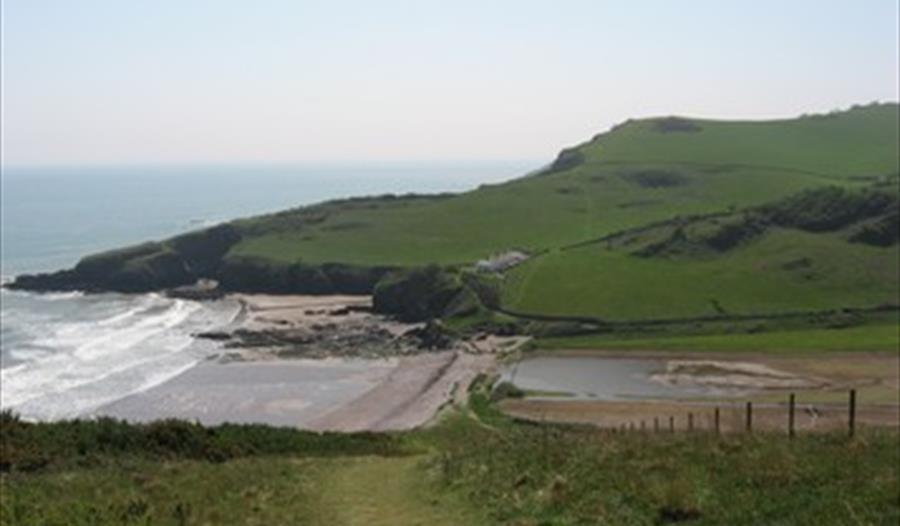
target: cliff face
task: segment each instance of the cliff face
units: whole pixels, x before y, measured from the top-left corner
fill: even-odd
[[[7,286],[12,289],[40,291],[57,291],[80,290],[91,292],[109,291],[134,293],[154,291],[190,285],[201,279],[217,280],[221,291],[309,294],[366,294],[371,292],[375,285],[393,267],[364,267],[331,263],[319,265],[309,265],[300,263],[284,264],[253,258],[226,258],[229,249],[241,239],[240,231],[232,225],[226,224],[182,235],[161,243],[152,242],[90,256],[83,259],[72,269],[51,273],[20,276]]]
[[[281,264],[254,258],[228,258],[214,275],[223,290],[239,292],[257,292],[291,294],[369,294],[380,279],[393,269],[389,267],[362,267],[338,264],[309,265],[300,263],[288,264]]]
[[[82,290],[92,292],[110,291],[123,292],[145,292],[191,284],[202,278],[214,277],[221,265],[222,258],[233,245],[241,239],[239,232],[232,226],[226,224],[176,237],[165,242],[151,242],[85,257],[72,269],[52,273],[20,276],[7,287],[14,289],[42,291],[65,290]]]

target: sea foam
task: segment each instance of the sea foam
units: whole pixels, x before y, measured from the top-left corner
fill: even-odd
[[[4,330],[2,346],[3,367],[0,371],[0,406],[17,412],[27,419],[52,420],[84,416],[101,406],[161,383],[181,373],[216,351],[212,342],[196,340],[192,335],[198,332],[220,328],[230,322],[240,309],[235,302],[225,301],[202,304],[181,299],[170,299],[157,294],[132,295],[103,294],[99,295],[19,295],[3,298],[17,302],[14,309],[4,309]]]

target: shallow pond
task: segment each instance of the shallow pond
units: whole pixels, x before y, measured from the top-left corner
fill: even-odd
[[[532,391],[529,396],[533,398],[554,398],[564,394],[569,398],[605,400],[616,400],[650,398],[679,398],[713,396],[723,396],[723,391],[696,386],[662,384],[651,379],[652,374],[664,371],[666,363],[662,360],[595,357],[532,357],[509,365],[502,371],[502,380],[511,382],[523,390]]]

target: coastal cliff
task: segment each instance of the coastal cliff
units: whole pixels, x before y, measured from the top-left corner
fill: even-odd
[[[225,292],[258,292],[292,294],[369,294],[381,277],[394,269],[390,267],[369,267],[330,263],[318,265],[298,263],[279,263],[257,258],[243,257],[225,258],[226,253],[243,238],[240,229],[233,224],[225,224],[185,234],[162,242],[150,242],[85,257],[72,268],[50,273],[20,275],[6,286],[11,289],[42,292],[59,291],[110,292],[139,293],[189,286],[201,280],[213,280],[218,282],[218,290]]]

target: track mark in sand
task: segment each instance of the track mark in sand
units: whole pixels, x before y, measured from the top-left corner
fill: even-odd
[[[476,526],[487,523],[480,517],[456,495],[435,491],[424,466],[425,456],[403,457],[369,457],[331,459],[323,467],[316,502],[318,524],[332,526],[457,526],[462,524]]]

